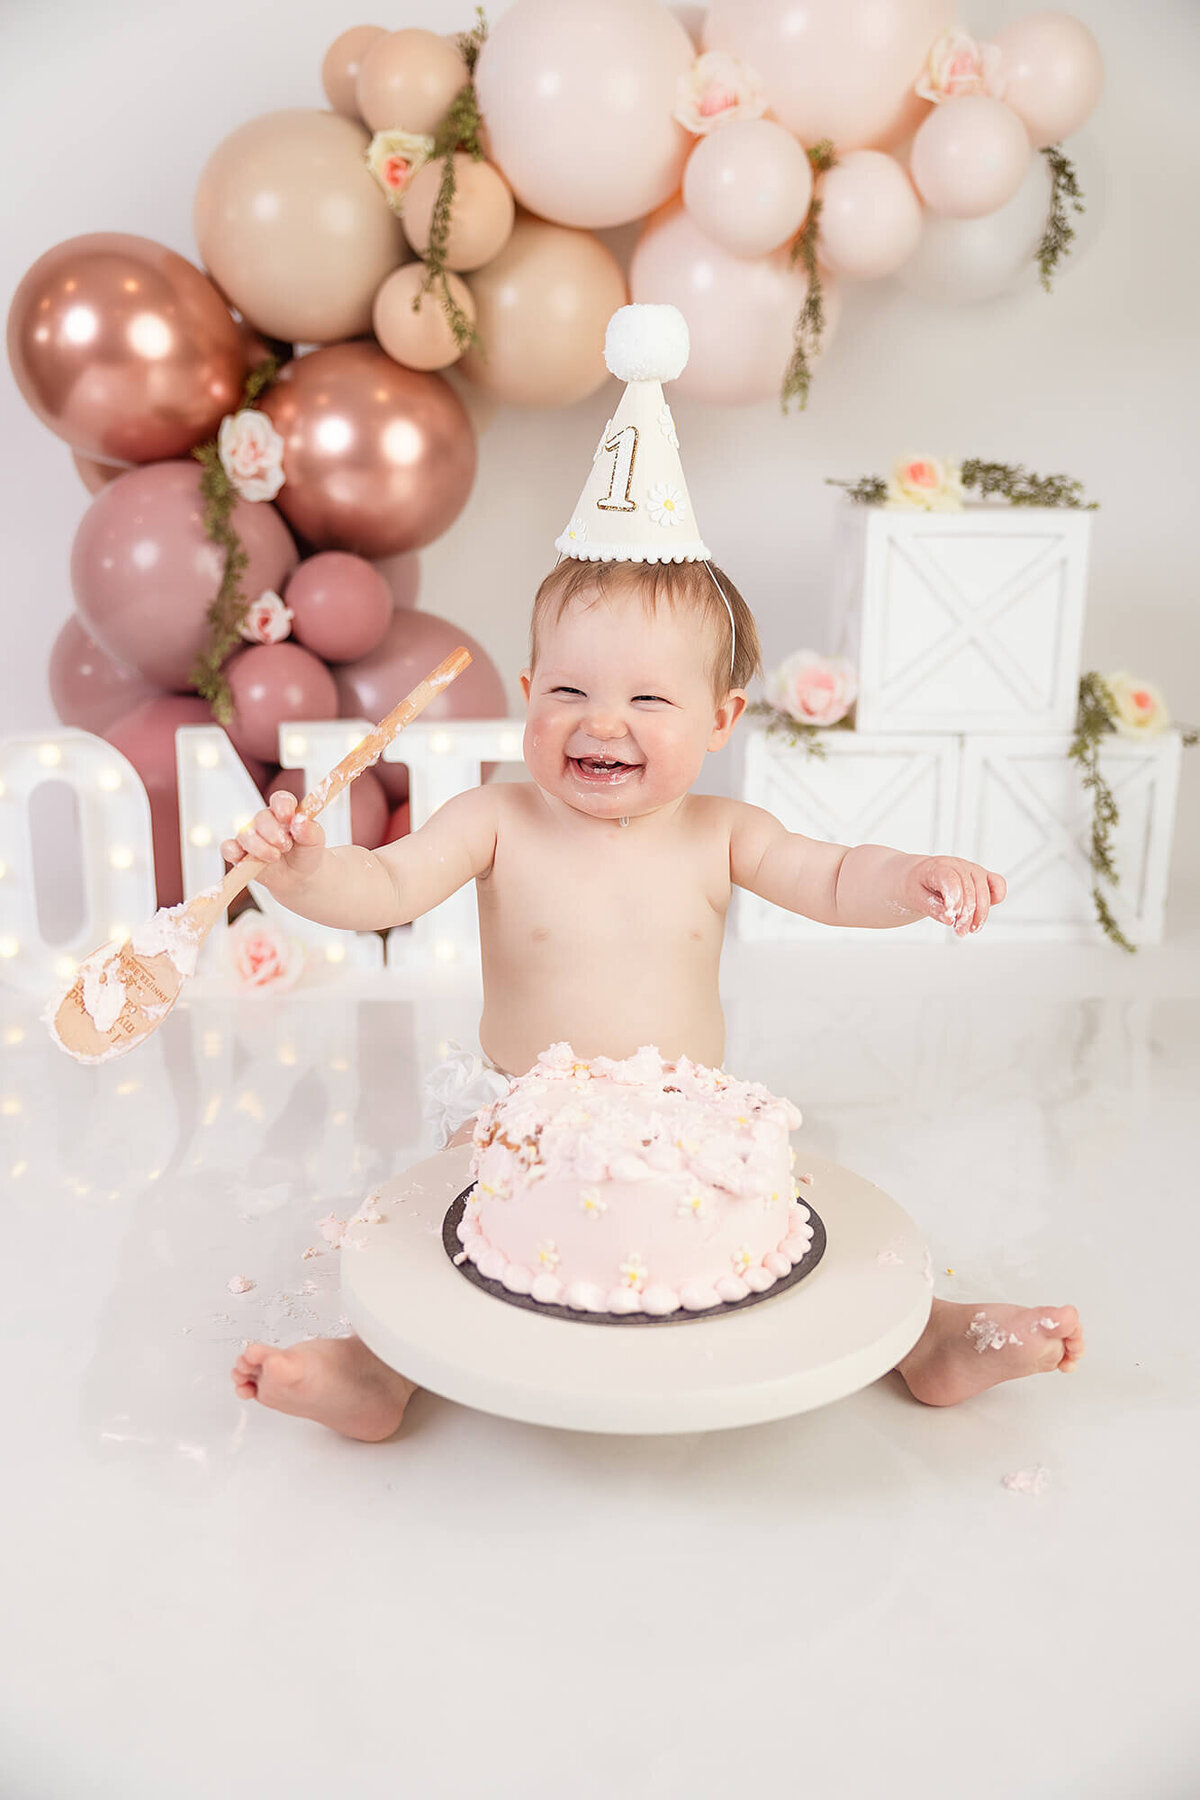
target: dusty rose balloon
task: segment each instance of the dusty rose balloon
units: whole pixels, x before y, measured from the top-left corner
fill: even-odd
[[[112,481],[129,470],[130,465],[109,463],[84,457],[77,452],[72,452],[72,461],[88,492],[93,495],[99,492]]]
[[[990,35],[1001,50],[1001,71],[1004,81],[1003,100],[1023,121],[1034,147],[1041,148],[1058,142],[1078,130],[1096,105],[1103,83],[1103,59],[1095,37],[1082,21],[1061,12],[1040,12],[1017,18],[1012,24]]]
[[[422,371],[440,370],[457,362],[463,353],[449,322],[442,301],[440,280],[424,293],[422,288],[427,272],[424,262],[414,262],[394,271],[381,285],[374,303],[372,327],[385,354],[407,368]],[[464,280],[449,272],[445,278],[452,299],[471,324],[475,322],[477,306]]]
[[[361,59],[356,89],[359,114],[373,132],[398,129],[411,133],[433,135],[454,98],[471,77],[454,43],[439,35],[416,27],[387,33],[368,48]]]
[[[547,220],[579,227],[606,227],[637,219],[675,192],[693,139],[672,116],[678,79],[691,67],[695,53],[685,28],[665,7],[631,0],[517,0],[492,26],[476,66],[476,88],[487,123],[491,156],[523,205]]]
[[[444,258],[445,266],[456,271],[470,271],[492,260],[506,244],[514,226],[515,208],[512,191],[493,164],[461,153],[454,155],[455,186]],[[402,216],[405,236],[419,257],[427,256],[433,214],[442,178],[443,162],[439,159],[426,163],[413,178],[404,196]]]
[[[375,560],[373,565],[388,584],[395,607],[407,608],[416,606],[420,581],[420,559],[415,553],[406,552]]]
[[[339,35],[329,47],[322,62],[321,75],[323,89],[332,109],[346,118],[358,119],[357,81],[364,55],[379,39],[387,35],[385,28],[373,25],[354,26]]]
[[[699,229],[734,256],[757,257],[775,250],[796,235],[808,211],[813,191],[812,168],[804,148],[781,125],[765,119],[732,120],[697,142],[684,170],[683,203]]]
[[[597,390],[609,376],[602,355],[608,318],[626,301],[626,282],[617,259],[595,236],[521,215],[504,250],[494,261],[475,273],[470,284],[477,308],[477,326],[486,355],[470,349],[459,365],[466,378],[496,398],[517,405],[558,406],[570,404]]]
[[[348,552],[324,552],[303,561],[291,576],[283,597],[293,613],[292,634],[297,643],[325,661],[351,661],[366,655],[380,643],[395,609],[387,580],[369,562]]]
[[[350,550],[372,559],[422,547],[442,535],[459,515],[471,491],[476,467],[476,441],[465,407],[439,375],[403,369],[373,343],[355,342],[320,349],[287,365],[260,405],[284,439],[285,483],[276,502],[290,523],[313,547]]]
[[[743,405],[778,397],[792,348],[794,326],[808,290],[803,268],[790,266],[786,248],[754,261],[733,257],[702,234],[678,201],[661,210],[648,221],[632,257],[630,275],[633,301],[676,305],[689,323],[690,356],[683,374],[671,384],[671,393],[716,404]],[[825,283],[827,326],[823,348],[827,347],[836,321],[837,295],[831,283]]]
[[[1001,101],[985,95],[967,95],[939,103],[918,130],[911,146],[910,165],[913,182],[925,203],[936,213],[953,218],[975,218],[998,209],[1014,196],[1026,174],[1032,152],[1027,132],[1015,113]]]
[[[411,833],[410,803],[406,800],[396,805],[389,818],[383,842],[389,844]]]
[[[859,150],[847,153],[821,180],[817,252],[823,265],[839,274],[860,279],[874,279],[889,275],[904,264],[916,248],[922,228],[922,208],[906,171],[895,159],[879,151]]]
[[[113,462],[140,463],[179,456],[215,433],[221,417],[238,405],[246,364],[239,331],[215,287],[186,259],[147,238],[118,233],[97,233],[71,239],[42,254],[20,282],[9,309],[7,335],[8,357],[22,395],[43,423],[83,455]]]
[[[758,75],[775,118],[807,145],[829,137],[839,152],[864,146],[889,147],[911,132],[927,108],[912,91],[935,40],[955,23],[955,0],[713,0],[704,25],[704,49],[725,51],[750,65]]]
[[[370,135],[361,125],[336,113],[286,108],[251,120],[231,132],[208,158],[197,187],[192,225],[203,261],[233,305],[259,332],[292,343],[328,343],[368,331],[373,298],[381,280],[406,257],[401,225],[363,159]]]
[[[297,644],[286,642],[252,646],[235,654],[224,667],[233,700],[233,714],[226,731],[241,755],[269,762],[278,757],[280,725],[300,720],[323,721],[337,716],[337,692],[332,674],[320,659]]]
[[[341,665],[334,671],[342,717],[362,717],[377,723],[453,649],[461,644],[470,651],[474,662],[421,714],[424,721],[507,716],[507,704],[500,676],[483,648],[459,626],[425,611],[395,611],[382,643],[371,655],[354,663]]]
[[[156,464],[124,473],[94,497],[78,528],[71,552],[71,580],[78,608],[86,627],[114,657],[138,670],[147,680],[167,689],[187,688],[194,659],[208,642],[207,609],[221,586],[225,553],[204,534],[199,464],[179,461]],[[252,599],[268,589],[278,592],[297,560],[297,550],[285,525],[271,504],[236,501],[231,519],[249,559],[242,580],[243,592]]]
[[[144,785],[150,801],[158,904],[162,906],[178,904],[182,897],[182,886],[175,746],[175,731],[182,725],[213,725],[211,710],[207,702],[197,698],[173,695],[145,701],[108,727],[101,735],[131,761]],[[266,775],[265,764],[242,757],[256,786],[260,786]]]
[[[78,617],[71,615],[61,629],[51,649],[48,670],[49,690],[57,716],[64,725],[102,735],[108,726],[146,700],[157,697],[162,691],[146,681],[137,671],[115,660],[96,642]]]

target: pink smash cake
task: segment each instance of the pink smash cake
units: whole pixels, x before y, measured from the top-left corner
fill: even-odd
[[[799,1201],[788,1134],[801,1124],[801,1114],[789,1101],[686,1058],[668,1064],[651,1045],[625,1060],[576,1058],[569,1044],[558,1043],[477,1118],[471,1167],[473,1185],[458,1232],[464,1254],[480,1273],[535,1301],[595,1313],[666,1315],[682,1308],[698,1312],[766,1291],[807,1255],[813,1235],[808,1209]]]

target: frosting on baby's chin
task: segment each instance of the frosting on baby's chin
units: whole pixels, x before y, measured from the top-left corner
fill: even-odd
[[[813,1239],[808,1209],[798,1203],[788,1133],[802,1123],[797,1108],[758,1085],[682,1057],[667,1063],[655,1046],[644,1046],[627,1059],[580,1059],[566,1042],[550,1045],[531,1070],[477,1116],[471,1172],[474,1183],[458,1232],[465,1251],[482,1274],[501,1281],[510,1291],[586,1311],[666,1315],[681,1308],[698,1311],[767,1290],[806,1255]]]

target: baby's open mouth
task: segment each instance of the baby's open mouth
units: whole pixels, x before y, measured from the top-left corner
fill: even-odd
[[[607,756],[587,756],[580,758],[569,758],[572,769],[580,779],[591,785],[612,786],[632,777],[638,773],[642,765]]]

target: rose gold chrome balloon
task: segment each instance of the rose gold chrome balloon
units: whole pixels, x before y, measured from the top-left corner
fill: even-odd
[[[84,456],[112,462],[140,463],[176,458],[214,434],[223,415],[237,408],[247,360],[240,332],[212,283],[184,257],[148,239],[121,233],[96,233],[70,239],[43,254],[29,269],[16,291],[8,317],[8,354],[21,393],[42,422]]]

